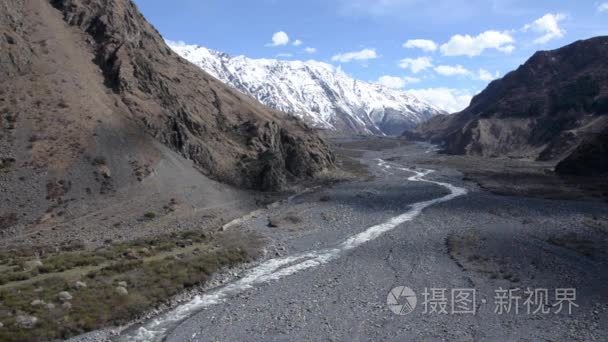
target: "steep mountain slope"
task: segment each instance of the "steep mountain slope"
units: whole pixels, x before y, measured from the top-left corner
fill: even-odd
[[[422,138],[442,143],[448,153],[487,156],[504,156],[545,160],[560,160],[578,149],[583,144],[606,142],[603,133],[608,125],[608,37],[598,37],[576,42],[556,50],[538,52],[516,70],[493,82],[482,92],[473,99],[469,107],[459,113],[449,116],[438,116],[419,127],[413,135]],[[598,153],[605,149],[597,148]]]
[[[33,235],[41,225],[46,227],[82,217],[78,231],[97,217],[116,217],[121,220],[143,214],[144,210],[159,210],[173,199],[187,201],[193,206],[214,206],[245,198],[242,191],[215,182],[206,177],[242,188],[277,190],[293,180],[306,179],[331,166],[333,158],[327,146],[312,129],[300,121],[266,107],[230,88],[175,54],[129,0],[0,0],[0,172],[0,236],[18,237],[20,233]],[[66,231],[54,228],[48,235],[70,238]],[[111,206],[114,210],[111,214],[84,216]],[[97,231],[110,223],[96,225]]]
[[[180,55],[227,84],[273,108],[296,115],[318,127],[343,132],[353,133],[398,135],[435,115],[443,112],[437,108],[416,98],[406,92],[356,80],[329,64],[313,61],[283,61],[271,59],[253,59],[242,56],[235,57],[199,46],[172,43],[171,47]]]

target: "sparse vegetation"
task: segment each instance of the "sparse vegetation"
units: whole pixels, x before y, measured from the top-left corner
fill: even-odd
[[[12,226],[18,222],[18,218],[16,213],[13,212],[2,215],[0,215],[0,230],[2,230],[8,228]]]
[[[322,195],[319,199],[319,201],[323,202],[327,202],[331,200],[329,199],[331,199],[329,195]]]
[[[74,251],[49,254],[39,259],[24,252],[0,254],[0,266],[3,270],[0,291],[0,320],[5,325],[0,331],[0,341],[32,341],[62,339],[106,326],[126,323],[184,290],[203,283],[215,272],[222,268],[250,260],[258,255],[260,244],[258,237],[231,232],[214,233],[198,232],[189,232],[145,240],[141,240],[102,247],[93,251]],[[18,325],[16,312],[35,317],[38,321],[30,328],[26,329]],[[57,294],[66,290],[72,298],[65,303]],[[125,293],[116,291],[119,285],[127,284]]]
[[[577,110],[591,111],[594,103],[594,98],[600,93],[600,87],[598,82],[590,76],[581,76],[573,82],[564,87],[559,91],[554,92],[551,94],[552,110],[556,112],[560,111]]]
[[[15,159],[11,158],[0,158],[0,172],[6,170],[8,170],[15,161]]]
[[[66,99],[61,99],[58,103],[58,107],[61,108],[69,108],[69,106],[65,100]]]
[[[593,241],[589,240],[580,236],[575,233],[570,233],[565,235],[549,238],[548,242],[554,245],[573,250],[582,255],[588,257],[592,257],[595,255],[596,251]]]
[[[144,218],[148,219],[150,220],[155,218],[156,216],[157,215],[153,212],[147,212],[144,214]]]
[[[102,156],[97,156],[92,160],[92,164],[95,166],[97,166],[106,165],[107,163],[106,158]]]

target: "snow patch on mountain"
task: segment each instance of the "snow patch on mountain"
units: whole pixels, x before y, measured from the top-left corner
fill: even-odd
[[[232,56],[200,46],[172,42],[168,42],[169,46],[181,56],[230,86],[275,109],[296,115],[317,127],[347,133],[356,133],[386,135],[398,135],[437,114],[446,113],[440,109],[417,98],[408,92],[389,88],[383,85],[365,82],[354,79],[331,64],[312,60],[306,61],[288,61],[272,59],[254,59],[243,56]]]

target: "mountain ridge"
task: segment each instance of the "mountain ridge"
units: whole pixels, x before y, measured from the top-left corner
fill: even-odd
[[[442,144],[445,152],[453,154],[464,154],[488,157],[504,157],[551,161],[562,161],[578,150],[578,155],[590,157],[590,151],[603,151],[603,149],[586,147],[584,155],[578,148],[584,144],[601,145],[608,125],[608,47],[608,36],[601,36],[575,42],[552,51],[538,51],[517,69],[492,82],[479,94],[473,98],[469,107],[458,113],[448,116],[437,116],[418,127],[410,136]],[[558,172],[574,168],[557,167]],[[594,161],[594,165],[603,165]]]
[[[326,63],[312,60],[304,61],[289,61],[274,59],[253,59],[243,55],[233,56],[201,46],[170,42],[169,46],[181,56],[203,69],[221,81],[268,106],[297,116],[317,127],[331,131],[383,135],[399,135],[405,130],[410,129],[432,117],[445,112],[430,104],[423,102],[405,91],[396,90],[380,85],[353,79],[338,68]]]

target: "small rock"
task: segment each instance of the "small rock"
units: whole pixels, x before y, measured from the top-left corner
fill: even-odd
[[[20,326],[27,329],[31,328],[38,322],[38,318],[34,316],[26,315],[18,315],[16,318],[16,324]]]
[[[15,38],[6,33],[5,32],[5,37],[8,44],[12,44],[10,45],[16,44],[16,42]]]
[[[49,304],[46,304],[46,308],[49,310],[53,310],[55,308],[55,304],[51,303],[47,303]]]
[[[139,259],[139,258],[136,252],[131,249],[128,249],[124,254],[125,258],[132,260],[134,260]]]
[[[128,295],[128,291],[125,287],[121,286],[117,286],[115,290],[119,295],[123,296]]]
[[[77,281],[75,284],[75,286],[77,289],[86,288],[87,286],[87,284],[86,283],[81,281]]]
[[[31,266],[34,268],[40,267],[44,265],[43,264],[40,260],[35,260],[31,262]]]
[[[60,300],[62,302],[66,302],[72,299],[72,295],[68,292],[67,291],[63,291],[58,294],[59,301]]]
[[[69,302],[65,302],[62,304],[62,308],[66,309],[67,310],[71,309],[72,308],[72,304]]]
[[[119,281],[118,284],[119,287],[122,287],[127,288],[128,286],[126,281]]]
[[[3,323],[1,321],[0,323],[0,328],[4,327],[3,326]]]
[[[98,167],[99,172],[104,178],[108,179],[112,177],[111,172],[108,166],[106,165],[101,165],[99,166]]]
[[[36,299],[32,301],[30,305],[33,306],[37,306],[44,305],[45,303],[44,301],[39,299]]]

